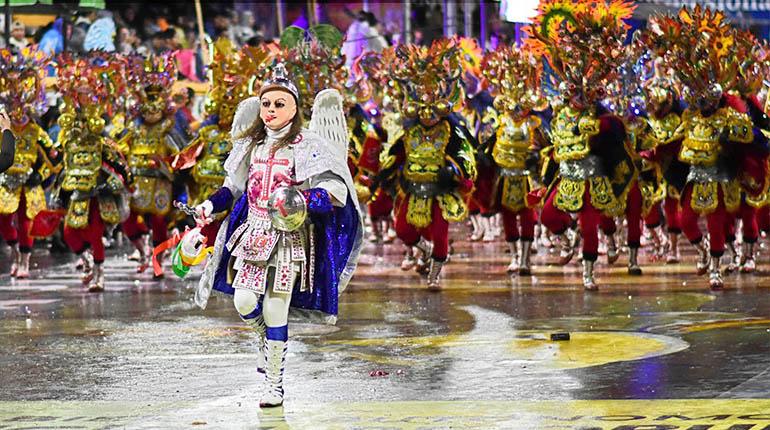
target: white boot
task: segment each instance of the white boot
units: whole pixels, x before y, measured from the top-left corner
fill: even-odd
[[[726,243],[728,251],[728,255],[729,261],[725,269],[725,273],[729,274],[734,272],[739,268],[740,257],[735,246],[734,241]]]
[[[263,316],[259,315],[257,318],[249,319],[243,319],[244,323],[253,328],[257,336],[257,372],[260,373],[265,374],[266,362],[265,348],[266,336],[266,327]]]
[[[11,263],[10,273],[11,277],[16,277],[20,261],[20,255],[18,247],[18,243],[11,245],[11,254],[10,259]]]
[[[481,219],[484,232],[482,242],[491,242],[495,241],[495,233],[494,228],[491,217],[481,216]]]
[[[287,347],[287,342],[267,339],[265,343],[266,367],[266,376],[267,388],[261,399],[259,404],[261,408],[273,407],[277,407],[283,404],[284,391],[283,386],[283,377]]]
[[[427,281],[429,290],[440,290],[441,288],[439,278],[441,270],[445,262],[441,262],[431,258],[430,268],[428,273],[428,277]]]
[[[400,266],[401,270],[406,271],[412,270],[416,266],[417,262],[414,256],[413,248],[410,246],[408,246],[406,251],[405,251],[403,259]]]
[[[741,264],[740,271],[743,273],[753,273],[756,269],[756,264],[754,254],[754,243],[743,243],[743,250],[741,258]]]
[[[422,275],[426,275],[430,269],[430,256],[432,252],[433,244],[422,237],[415,246],[419,253],[417,258],[416,271]]]
[[[517,242],[509,242],[508,244],[510,249],[511,259],[510,263],[506,269],[508,273],[513,273],[519,271],[518,249]]]
[[[16,274],[16,279],[27,279],[30,275],[29,271],[29,267],[31,252],[19,252],[19,260],[18,268]]]
[[[696,274],[700,276],[705,274],[708,270],[709,258],[709,253],[705,245],[703,239],[700,243],[694,245],[698,254],[698,259],[696,263]]]
[[[616,242],[614,234],[612,234],[607,236],[607,264],[610,265],[614,264],[619,258],[619,253]]]
[[[527,276],[531,275],[531,262],[530,258],[533,241],[521,241],[521,250],[519,266],[518,271],[520,276]]]
[[[370,224],[372,232],[368,239],[371,243],[382,243],[382,235],[379,220],[370,220]]]
[[[571,261],[574,256],[575,250],[572,245],[572,242],[566,233],[557,236],[559,237],[560,253],[559,265],[566,265]]]
[[[679,233],[669,233],[669,245],[668,254],[666,258],[666,264],[676,264],[680,262],[680,256],[678,247],[678,243]]]
[[[710,261],[709,270],[709,285],[712,290],[720,290],[724,288],[724,281],[723,281],[720,269],[720,257],[711,257]]]
[[[628,274],[635,276],[642,276],[642,270],[638,263],[638,254],[639,248],[629,248],[629,253]]]
[[[474,242],[481,240],[484,234],[484,231],[481,224],[480,220],[481,216],[477,214],[475,215],[471,215],[470,217],[472,225],[472,231],[469,240]]]
[[[93,269],[93,280],[90,285],[88,291],[91,292],[104,292],[104,272],[102,264],[94,264]]]
[[[80,268],[82,271],[81,277],[81,281],[84,286],[89,286],[94,277],[93,264],[93,260],[91,254],[88,252],[84,252],[80,258]]]
[[[583,259],[583,273],[582,277],[583,281],[584,289],[588,291],[595,291],[599,289],[595,282],[593,273],[594,269],[594,261]]]
[[[654,258],[658,261],[662,260],[666,257],[668,246],[667,238],[662,228],[652,228],[651,231],[654,247]]]

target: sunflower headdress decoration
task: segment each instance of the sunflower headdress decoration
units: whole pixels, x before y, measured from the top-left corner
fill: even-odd
[[[734,89],[742,96],[756,95],[762,88],[764,80],[767,76],[770,59],[770,46],[767,41],[760,43],[752,33],[746,30],[736,29],[736,36],[735,40],[736,50],[735,60],[739,63],[735,65],[738,72]]]
[[[131,113],[135,115],[157,117],[159,113],[161,117],[173,114],[174,108],[171,99],[171,92],[177,76],[177,70],[173,55],[169,53],[161,55],[151,55],[146,58],[135,56],[131,57],[128,62],[128,87],[132,94],[132,100]]]
[[[110,114],[115,110],[113,105],[126,88],[125,74],[126,62],[124,57],[101,51],[92,51],[88,55],[76,58],[69,54],[60,55],[58,62],[57,86],[66,104],[74,108],[84,108],[88,107],[101,109]]]
[[[297,85],[300,95],[300,106],[306,119],[310,117],[314,98],[321,90],[329,88],[337,89],[345,98],[346,104],[350,105],[354,103],[355,99],[345,85],[348,80],[348,72],[345,66],[345,57],[341,52],[343,36],[334,26],[326,24],[319,24],[307,30],[294,26],[286,28],[280,38],[281,51],[278,55],[277,62],[285,64],[287,71],[293,82]]]
[[[260,87],[267,73],[267,67],[272,58],[272,54],[263,47],[255,47],[245,46],[238,51],[233,42],[226,38],[220,38],[214,44],[214,59],[210,66],[211,73],[210,78],[211,86],[205,106],[207,115],[218,115],[220,123],[230,124],[238,103],[254,93],[255,89]]]
[[[21,121],[29,112],[36,116],[42,114],[46,107],[45,90],[43,82],[49,59],[43,52],[28,48],[24,48],[16,54],[6,49],[0,50],[0,100],[13,119]]]
[[[386,98],[400,100],[400,95],[398,82],[392,76],[392,66],[395,59],[395,47],[387,47],[382,52],[368,51],[361,54],[352,65],[351,71],[355,79],[355,95],[359,102],[363,100],[373,100],[377,105],[381,106]]]
[[[582,98],[584,103],[591,103],[603,99],[606,95],[603,83],[613,80],[618,72],[618,67],[625,57],[626,53],[623,46],[629,26],[623,20],[630,18],[635,7],[632,1],[625,0],[541,0],[538,11],[531,25],[524,28],[528,36],[525,43],[532,51],[545,57],[559,82],[561,95],[568,98],[577,97]]]
[[[460,51],[460,58],[463,70],[471,74],[476,77],[481,77],[481,64],[484,56],[483,51],[476,40],[477,39],[472,38],[463,37],[458,39],[458,47]]]
[[[738,83],[739,50],[736,44],[736,31],[726,22],[723,12],[702,8],[698,5],[694,9],[682,8],[676,16],[660,15],[651,17],[648,25],[649,31],[644,34],[641,40],[649,49],[659,56],[663,57],[678,79],[684,85],[683,92],[689,104],[697,104],[699,100],[718,101],[724,92],[734,88]]]
[[[460,109],[464,95],[461,80],[462,76],[461,55],[457,40],[453,39],[441,39],[433,42],[430,47],[411,45],[400,45],[397,49],[391,67],[391,72],[399,87],[402,98],[401,103],[401,112],[407,118],[418,118],[423,121],[429,121],[446,116],[456,109]]]
[[[514,46],[501,46],[496,50],[487,52],[481,63],[482,75],[490,85],[491,92],[495,97],[494,105],[498,111],[507,113],[522,112],[527,112],[535,108],[541,107],[545,100],[541,86],[541,80],[543,69],[541,58],[525,48],[518,48]]]

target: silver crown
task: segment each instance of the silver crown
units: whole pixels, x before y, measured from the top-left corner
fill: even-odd
[[[263,94],[266,90],[279,87],[291,93],[298,101],[299,97],[299,93],[295,84],[288,78],[288,74],[284,63],[277,63],[273,69],[271,78],[266,79],[261,88],[260,94]]]

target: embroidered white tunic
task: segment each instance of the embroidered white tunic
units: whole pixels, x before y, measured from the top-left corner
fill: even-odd
[[[314,258],[312,230],[308,224],[293,232],[284,232],[273,229],[268,212],[268,201],[271,194],[280,187],[296,185],[301,189],[320,187],[326,189],[335,204],[346,201],[347,189],[341,179],[332,173],[316,175],[297,185],[295,167],[294,145],[285,146],[273,151],[279,140],[288,130],[269,133],[264,144],[255,145],[251,153],[245,190],[248,194],[248,221],[237,228],[226,245],[231,254],[230,264],[233,288],[251,290],[263,295],[268,287],[279,293],[291,293],[299,276],[301,292],[313,286],[312,262]]]

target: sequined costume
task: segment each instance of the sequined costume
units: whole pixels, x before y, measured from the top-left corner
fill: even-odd
[[[142,272],[149,267],[149,258],[147,246],[147,233],[152,229],[152,242],[155,247],[168,238],[168,217],[172,202],[172,183],[174,173],[170,165],[171,158],[181,149],[169,135],[174,127],[174,107],[170,100],[170,90],[176,76],[176,69],[172,56],[152,57],[145,59],[135,59],[129,70],[130,79],[134,86],[139,103],[125,134],[118,143],[123,150],[128,161],[132,180],[130,186],[132,192],[130,204],[131,213],[123,225],[123,231],[140,252],[140,261],[138,271]]]
[[[94,53],[88,57],[75,60],[64,56],[60,61],[58,84],[65,101],[58,122],[61,128],[57,141],[64,153],[63,169],[57,182],[57,192],[60,207],[65,208],[63,241],[83,262],[83,283],[93,292],[104,291],[104,275],[103,264],[105,257],[103,238],[108,227],[117,225],[126,220],[129,214],[127,186],[128,172],[126,161],[113,142],[104,137],[105,122],[103,118],[108,104],[122,88],[123,64],[118,58],[102,53]],[[83,256],[90,249],[89,256]]]
[[[577,214],[582,234],[583,262],[583,283],[586,290],[598,289],[593,274],[594,263],[598,256],[598,230],[602,215],[613,217],[624,213],[627,194],[635,174],[634,166],[626,150],[627,136],[622,120],[602,107],[599,103],[605,97],[607,80],[611,80],[621,60],[617,53],[622,52],[628,26],[622,21],[631,16],[635,5],[628,1],[596,2],[586,0],[567,2],[551,0],[541,2],[536,16],[526,30],[531,37],[525,42],[534,52],[543,54],[559,80],[559,103],[555,106],[551,125],[551,145],[545,152],[545,182],[550,185],[541,215],[541,222],[553,233],[562,236],[561,242],[565,245],[570,243],[565,234],[573,223],[571,214]],[[574,251],[566,245],[562,250],[561,264],[565,264],[571,260]]]
[[[699,274],[709,273],[709,285],[713,290],[725,287],[721,272],[721,258],[725,250],[726,228],[730,213],[737,211],[741,205],[741,185],[736,174],[742,161],[737,155],[755,139],[751,119],[739,106],[738,99],[726,93],[735,85],[734,72],[743,59],[736,47],[736,31],[725,22],[723,14],[696,5],[695,9],[682,8],[677,16],[658,16],[652,22],[652,29],[666,29],[666,32],[651,31],[644,34],[641,40],[667,63],[684,86],[683,94],[689,106],[682,114],[680,128],[683,139],[676,158],[688,166],[687,176],[681,194],[681,221],[683,231],[699,253],[696,269]],[[709,235],[709,251],[705,247],[699,224],[700,217],[706,218]],[[690,64],[689,58],[695,58],[695,52],[699,53],[697,67]],[[721,46],[716,46],[713,40],[719,40]]]
[[[335,90],[324,90],[317,96],[309,128],[294,128],[294,121],[300,121],[297,116],[280,130],[254,128],[260,109],[261,97],[273,91],[286,92],[298,102],[300,94],[286,75],[283,65],[279,63],[273,76],[264,83],[258,97],[246,99],[239,107],[233,123],[234,146],[224,165],[227,176],[224,185],[203,204],[214,212],[229,211],[218,233],[212,257],[204,270],[195,300],[204,307],[211,288],[231,295],[242,319],[259,332],[259,351],[267,358],[264,367],[269,388],[260,401],[260,407],[280,406],[283,402],[283,373],[288,337],[288,314],[290,310],[297,315],[332,323],[336,321],[339,295],[345,288],[355,268],[363,232],[353,181],[347,166],[347,138],[341,95]],[[280,214],[282,202],[270,203],[273,195],[286,186],[302,190],[308,215],[304,223],[289,231],[276,229],[269,211],[276,209]]]
[[[477,173],[473,148],[478,145],[459,117],[452,112],[452,105],[461,101],[462,91],[458,80],[460,72],[457,46],[453,40],[438,40],[430,48],[415,46],[400,46],[396,55],[398,60],[393,63],[393,72],[405,90],[406,98],[401,110],[404,117],[403,134],[381,157],[382,167],[379,177],[380,182],[394,182],[398,187],[395,209],[396,216],[395,225],[397,235],[408,248],[421,247],[425,256],[431,255],[427,284],[432,288],[439,288],[439,274],[448,254],[449,244],[449,223],[463,221],[468,213],[466,201]],[[402,267],[408,270],[416,264],[408,252]],[[433,249],[428,252],[426,243],[420,239],[430,239]],[[419,78],[419,83],[410,81]]]
[[[662,72],[658,72],[658,76],[646,82],[644,86],[647,108],[630,128],[630,133],[633,137],[632,141],[639,157],[636,161],[640,170],[639,187],[643,199],[642,210],[646,226],[652,231],[665,221],[668,238],[668,254],[665,261],[670,265],[680,262],[678,244],[681,231],[679,192],[685,179],[683,173],[687,167],[676,158],[683,138],[681,127],[681,115],[684,109],[673,81],[664,77]]]
[[[487,158],[491,160],[492,183],[488,193],[482,193],[482,205],[494,211],[501,211],[505,236],[511,250],[511,261],[507,271],[527,275],[531,272],[530,256],[537,216],[535,209],[526,196],[534,189],[538,178],[539,151],[548,144],[541,118],[534,114],[534,109],[546,101],[539,91],[543,64],[531,53],[512,47],[503,47],[486,55],[482,64],[483,75],[492,85],[492,90],[495,95],[494,105],[499,115],[495,115],[494,125],[497,129],[485,141],[479,159]],[[517,245],[521,241],[521,250]]]
[[[33,241],[30,231],[34,218],[42,211],[46,209],[46,201],[42,184],[59,170],[54,164],[58,161],[59,151],[47,134],[34,120],[45,106],[45,94],[42,81],[44,69],[49,60],[40,52],[26,48],[16,55],[7,50],[0,50],[0,59],[2,74],[0,78],[6,87],[2,94],[2,102],[11,120],[11,131],[15,137],[15,149],[11,164],[0,176],[0,235],[12,248],[10,275],[20,278],[29,277],[29,264]]]
[[[756,270],[755,245],[759,238],[759,224],[758,219],[759,209],[768,204],[768,189],[770,189],[770,175],[768,175],[768,133],[770,129],[770,120],[757,96],[763,85],[763,76],[770,74],[770,52],[748,30],[737,30],[736,42],[738,53],[737,57],[741,59],[741,66],[737,75],[733,92],[739,99],[732,103],[735,109],[749,116],[753,129],[753,141],[748,145],[737,145],[737,159],[741,161],[738,170],[737,179],[741,185],[741,203],[736,213],[728,213],[726,243],[730,252],[730,261],[727,267],[728,273],[737,269],[744,273],[752,273]],[[742,225],[742,241],[740,255],[736,248],[736,222],[739,218]]]

